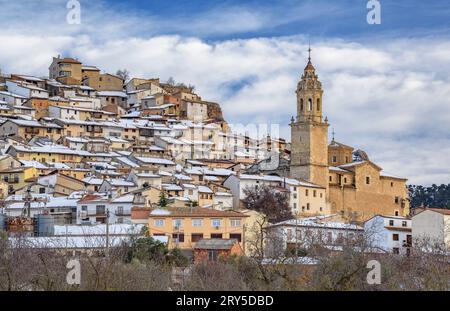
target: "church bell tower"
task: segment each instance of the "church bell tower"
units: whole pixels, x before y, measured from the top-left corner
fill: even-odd
[[[309,47],[309,55],[308,62],[298,83],[296,92],[297,96],[297,118],[291,120],[291,161],[290,174],[292,178],[298,178],[303,179],[315,184],[328,188],[329,171],[328,166],[328,120],[322,118],[323,104],[322,100],[323,92],[322,87],[311,61],[311,50]]]

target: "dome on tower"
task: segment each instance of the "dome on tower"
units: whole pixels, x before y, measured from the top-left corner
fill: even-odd
[[[306,71],[309,70],[315,70],[315,68],[312,64],[311,60],[309,60],[304,70]]]

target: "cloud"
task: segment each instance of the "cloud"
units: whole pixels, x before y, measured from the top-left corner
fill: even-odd
[[[158,17],[151,16],[144,22],[138,15],[119,19],[113,10],[105,9],[101,18],[95,12],[84,15],[85,24],[76,29],[52,20],[51,16],[42,17],[40,31],[25,31],[32,23],[23,18],[23,25],[11,23],[0,35],[0,66],[3,72],[46,75],[52,57],[61,54],[79,58],[84,64],[95,65],[110,73],[125,67],[138,77],[160,77],[164,80],[172,76],[178,81],[195,85],[198,92],[204,99],[221,102],[227,120],[232,123],[279,123],[282,136],[289,137],[290,131],[288,124],[291,116],[296,113],[295,89],[307,59],[307,38],[302,36],[238,39],[208,41],[195,36],[169,35],[138,35],[141,25],[142,31],[158,22]],[[313,61],[324,87],[324,110],[336,132],[336,140],[367,151],[373,160],[390,172],[410,178],[410,182],[426,184],[450,182],[450,113],[450,83],[448,75],[450,68],[450,38],[438,37],[403,39],[388,38],[370,42],[322,38],[313,41]],[[269,18],[264,9],[254,13],[229,9],[224,16],[213,12],[204,13],[191,26],[193,31],[207,28],[203,18],[216,16],[217,25],[244,19],[247,26],[237,23],[229,26],[228,31],[243,29],[256,29]],[[66,7],[60,8],[54,0],[45,9],[56,14],[64,14]],[[113,23],[103,25],[99,22],[111,18],[116,26],[109,28]],[[11,10],[18,8],[10,4],[8,17],[17,18]]]

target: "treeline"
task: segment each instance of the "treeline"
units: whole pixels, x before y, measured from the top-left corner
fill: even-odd
[[[424,206],[434,208],[443,208],[450,209],[450,184],[446,185],[444,184],[439,185],[433,184],[432,186],[426,187],[419,185],[409,185],[408,188],[410,193],[411,203],[411,207],[415,208],[417,207]]]

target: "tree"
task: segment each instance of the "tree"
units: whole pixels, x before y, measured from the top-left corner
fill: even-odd
[[[259,187],[252,187],[244,189],[245,197],[243,201],[245,206],[249,209],[254,210],[260,212],[264,214],[268,217],[268,222],[279,222],[294,218],[290,209],[288,200],[289,200],[287,193],[264,185]]]
[[[166,83],[171,86],[174,86],[176,83],[173,77],[169,77],[169,78]]]
[[[450,209],[450,184],[447,185],[443,184],[439,185],[433,184],[432,186],[426,187],[419,185],[409,185],[408,188],[410,195],[411,203],[411,207],[415,208],[423,206],[437,208],[443,208]]]
[[[167,207],[168,203],[168,200],[164,192],[161,192],[159,200],[159,206],[165,208],[163,207]]]
[[[117,77],[118,76],[120,77],[125,81],[123,82],[127,82],[128,81],[130,76],[130,72],[126,69],[121,69],[116,72]]]

